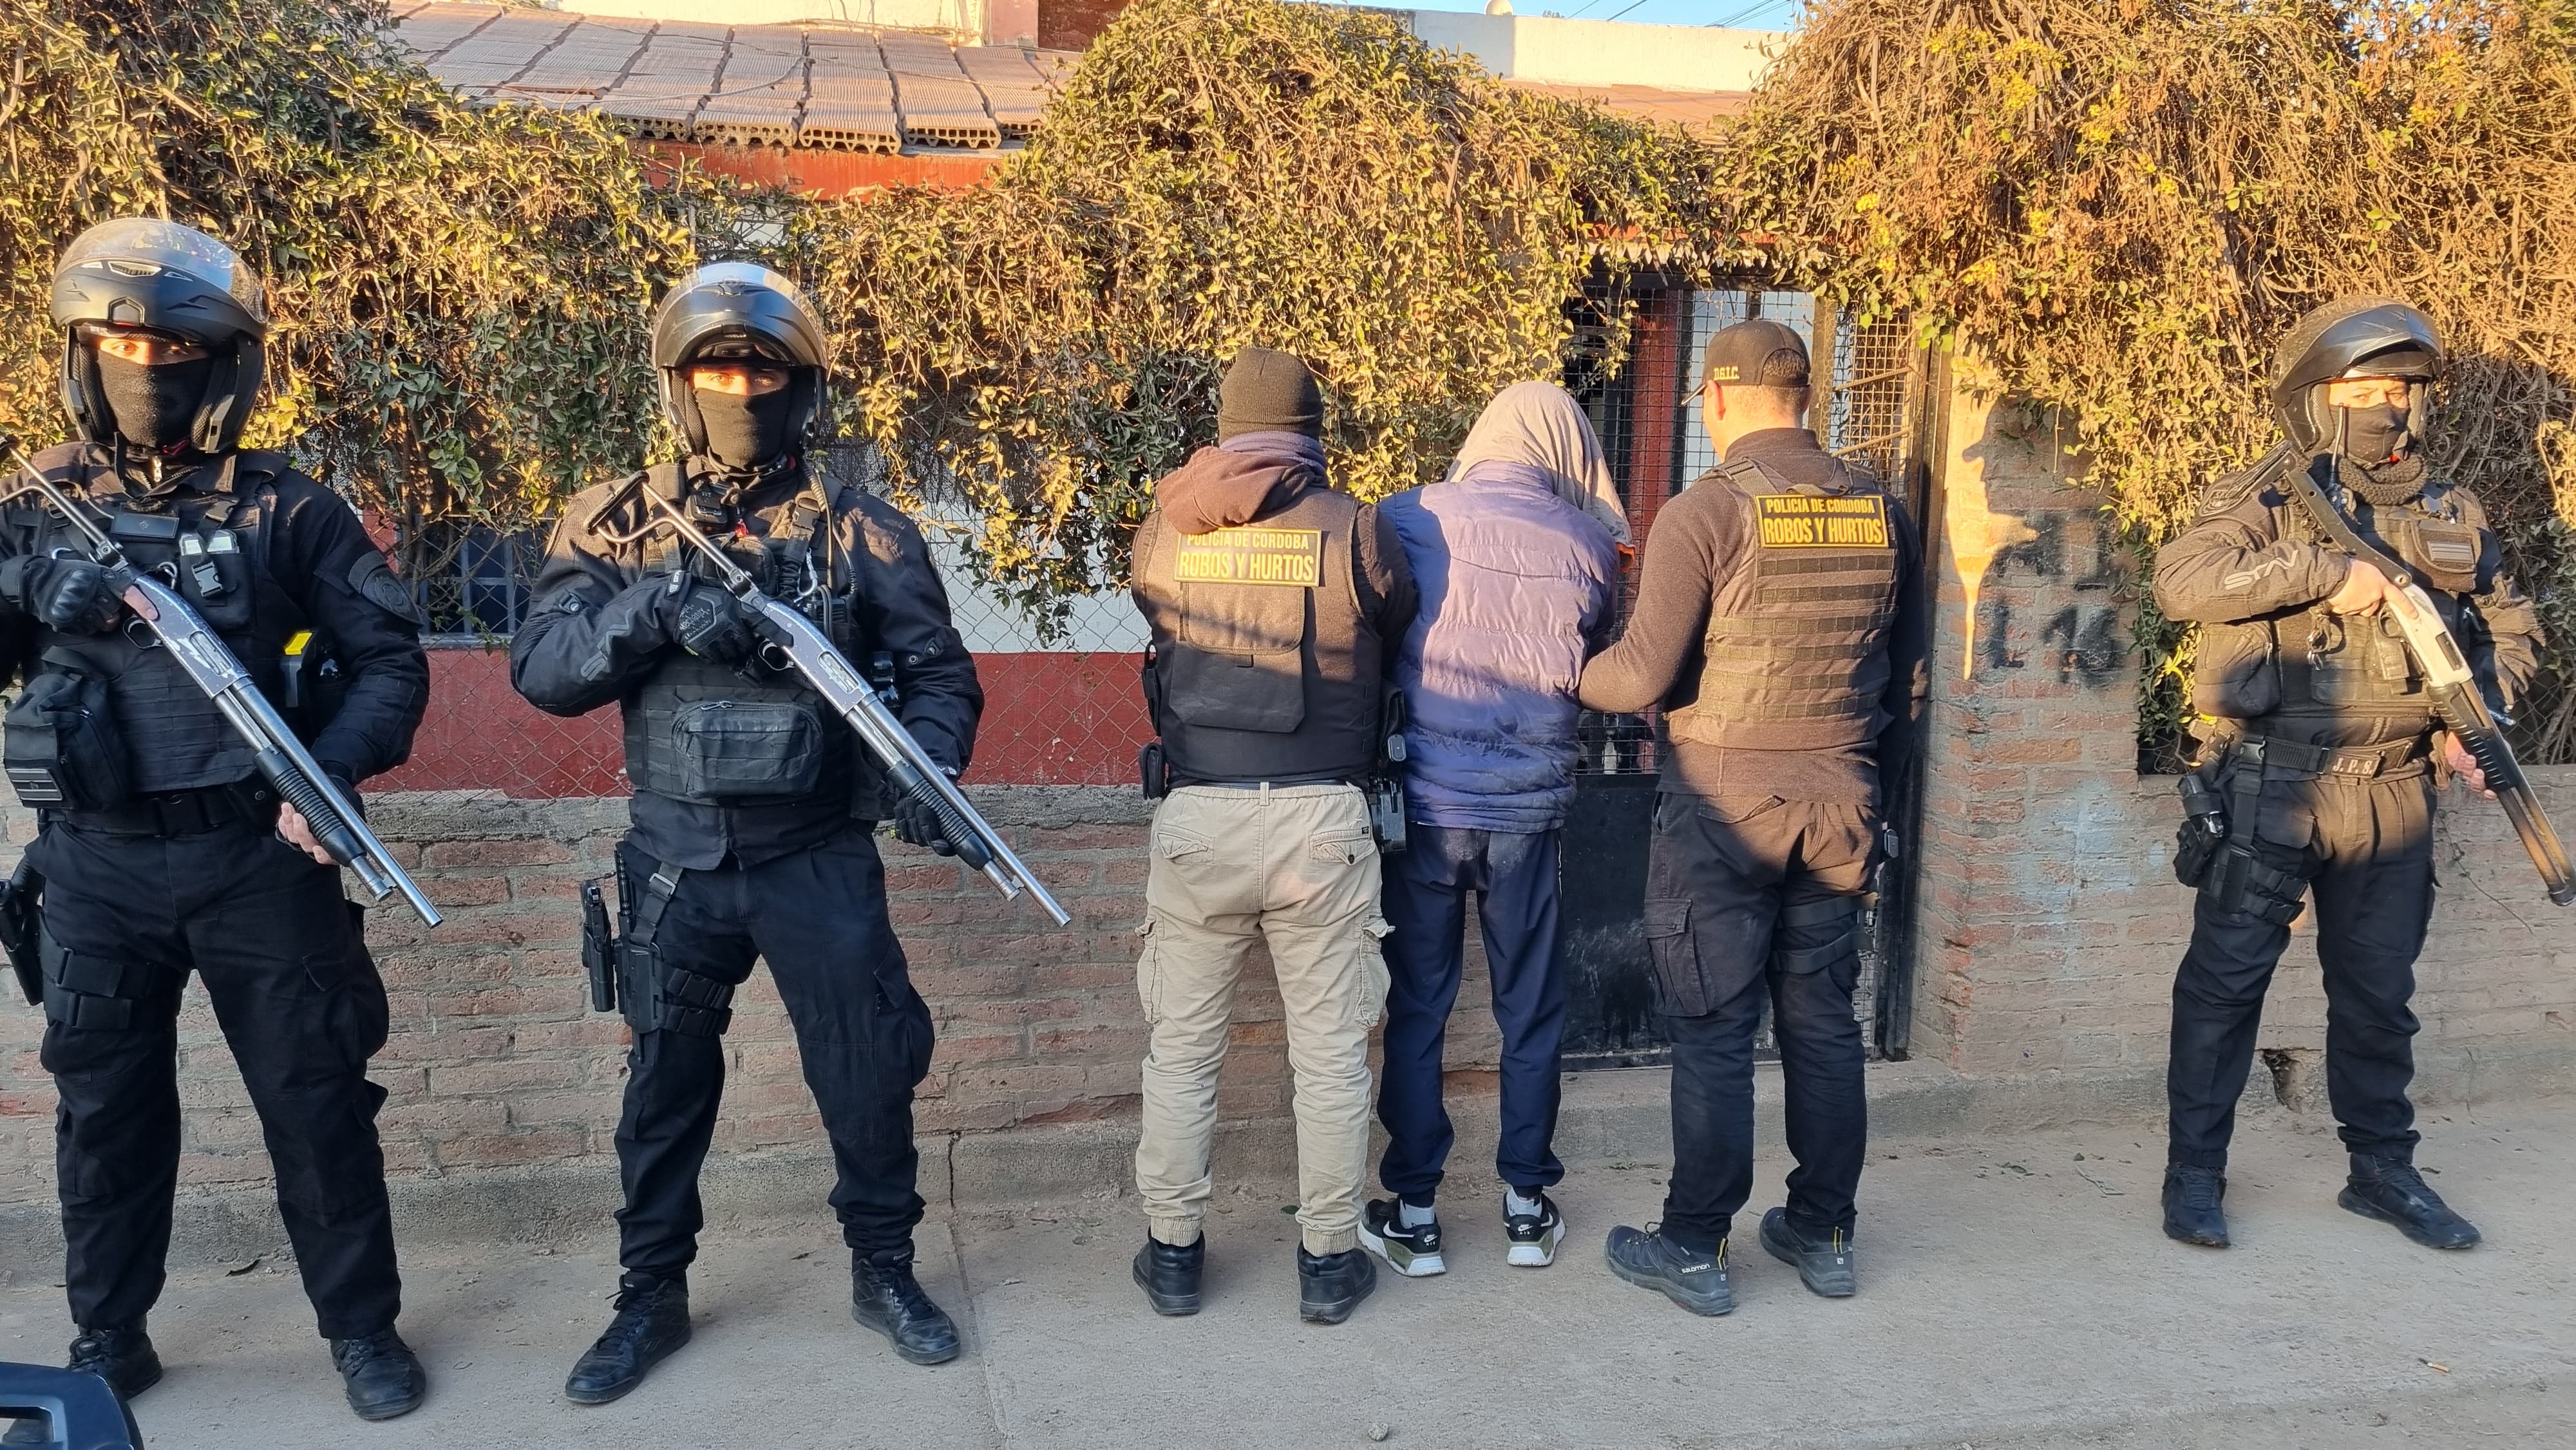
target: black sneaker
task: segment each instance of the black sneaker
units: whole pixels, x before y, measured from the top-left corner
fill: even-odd
[[[344,1382],[344,1391],[351,1409],[364,1421],[384,1421],[415,1411],[426,1397],[427,1377],[423,1366],[395,1329],[388,1328],[371,1335],[330,1341],[331,1356]]]
[[[611,1324],[579,1359],[565,1382],[565,1397],[576,1404],[595,1405],[617,1400],[637,1387],[653,1367],[689,1342],[692,1335],[686,1281],[681,1277],[664,1278],[640,1272],[622,1274]]]
[[[1557,1247],[1565,1234],[1566,1226],[1560,1211],[1544,1191],[1534,1191],[1522,1197],[1534,1199],[1540,1207],[1537,1214],[1511,1214],[1506,1207],[1504,1222],[1508,1239],[1507,1264],[1520,1267],[1545,1267],[1552,1264]]]
[[[164,1369],[144,1328],[138,1327],[85,1330],[71,1342],[65,1368],[71,1372],[95,1374],[106,1380],[121,1401],[128,1401],[159,1382]],[[19,1418],[0,1439],[0,1446],[44,1446],[56,1443],[46,1421],[40,1417]]]
[[[1440,1228],[1436,1219],[1427,1224],[1410,1228],[1402,1226],[1398,1200],[1371,1200],[1366,1206],[1359,1232],[1362,1247],[1386,1260],[1390,1268],[1403,1277],[1428,1277],[1446,1272]]]
[[[2348,1211],[2394,1225],[2409,1240],[2434,1249],[2455,1250],[2471,1248],[2483,1240],[2480,1231],[2446,1205],[2409,1161],[2353,1153],[2349,1181],[2338,1197],[2338,1204]]]
[[[1367,1254],[1356,1249],[1325,1256],[1314,1256],[1301,1245],[1297,1248],[1301,1319],[1311,1323],[1338,1324],[1346,1320],[1375,1287],[1376,1272]]]
[[[1654,1225],[1642,1230],[1622,1225],[1609,1231],[1605,1257],[1612,1272],[1629,1283],[1661,1292],[1686,1311],[1703,1316],[1721,1316],[1734,1308],[1727,1266],[1727,1244],[1722,1240],[1714,1253],[1704,1253],[1675,1242]]]
[[[1139,1251],[1133,1263],[1132,1276],[1158,1315],[1183,1316],[1197,1313],[1201,1306],[1201,1282],[1206,1243],[1204,1236],[1186,1246],[1176,1246],[1150,1239]]]
[[[1774,1257],[1797,1268],[1803,1283],[1813,1292],[1822,1297],[1850,1297],[1857,1291],[1853,1246],[1850,1237],[1838,1229],[1821,1239],[1810,1239],[1790,1223],[1785,1208],[1774,1208],[1765,1213],[1758,1236],[1764,1248]]]
[[[853,1264],[853,1320],[886,1336],[900,1357],[913,1364],[936,1365],[957,1358],[963,1347],[953,1320],[921,1289],[909,1263],[882,1266],[863,1259]]]
[[[2224,1175],[2216,1169],[2190,1165],[2169,1165],[2162,1191],[2165,1235],[2180,1242],[2223,1249],[2231,1243],[2222,1205],[2226,1184]]]

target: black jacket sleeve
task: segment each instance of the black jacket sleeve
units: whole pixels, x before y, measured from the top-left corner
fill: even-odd
[[[2342,552],[2319,543],[2284,536],[2273,510],[2281,495],[2262,486],[2231,505],[2206,514],[2158,550],[2152,576],[2152,595],[2161,613],[2177,622],[2215,624],[2244,622],[2302,608],[2334,595],[2342,586],[2353,562]]]
[[[2510,706],[2519,706],[2539,668],[2546,635],[2536,606],[2521,590],[2506,565],[2499,540],[2481,503],[2461,490],[2464,511],[2481,532],[2481,553],[2475,590],[2467,597],[2470,637],[2460,640],[2478,674],[2495,682],[2500,696]]]
[[[674,645],[670,627],[674,600],[667,574],[635,580],[610,548],[582,527],[608,495],[596,489],[575,499],[558,522],[524,619],[511,647],[512,680],[520,694],[539,709],[558,716],[576,717],[618,700],[655,667],[661,656]]]
[[[277,527],[271,545],[269,572],[331,644],[350,681],[342,708],[309,745],[312,756],[327,772],[353,785],[405,762],[428,701],[428,666],[415,605],[346,502],[311,480],[292,475],[279,483]]]
[[[954,624],[946,591],[918,528],[899,511],[870,495],[855,495],[844,525],[855,529],[851,557],[858,563],[854,620],[861,638],[890,654],[900,698],[899,719],[925,752],[944,766],[962,772],[971,760],[984,700],[974,662]]]
[[[1372,505],[1363,505],[1353,527],[1354,576],[1361,609],[1389,650],[1389,657],[1414,620],[1419,607],[1418,590],[1394,526]]]

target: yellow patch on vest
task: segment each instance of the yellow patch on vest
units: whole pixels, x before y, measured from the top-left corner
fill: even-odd
[[[1315,588],[1321,583],[1322,530],[1279,529],[1249,526],[1217,530],[1203,535],[1181,535],[1175,565],[1177,582]]]
[[[1890,548],[1890,541],[1883,495],[1823,496],[1793,495],[1754,495],[1761,545],[1765,548]]]

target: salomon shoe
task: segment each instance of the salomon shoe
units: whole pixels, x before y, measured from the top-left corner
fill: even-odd
[[[1726,1243],[1721,1241],[1714,1252],[1703,1252],[1676,1242],[1654,1225],[1642,1230],[1622,1225],[1609,1231],[1605,1254],[1611,1271],[1626,1282],[1663,1293],[1676,1304],[1695,1315],[1717,1316],[1729,1313],[1734,1306],[1728,1274]]]
[[[2349,1181],[2338,1197],[2339,1205],[2349,1211],[2394,1225],[2407,1238],[2426,1247],[2447,1250],[2467,1249],[2481,1242],[2480,1230],[2450,1209],[2410,1162],[2354,1153]]]
[[[621,1277],[612,1321],[604,1332],[578,1360],[565,1384],[565,1397],[577,1404],[594,1405],[614,1401],[636,1388],[653,1367],[689,1342],[692,1334],[686,1279],[631,1271]]]
[[[2218,1248],[2227,1248],[2231,1240],[2222,1207],[2226,1184],[2224,1176],[2218,1170],[2190,1165],[2169,1165],[2162,1188],[2165,1235],[2180,1242]]]
[[[1519,1197],[1536,1203],[1536,1213],[1512,1213],[1510,1197],[1506,1199],[1504,1222],[1508,1241],[1507,1264],[1520,1267],[1545,1267],[1552,1264],[1557,1247],[1565,1235],[1566,1224],[1558,1208],[1543,1190]]]
[[[1802,1234],[1790,1221],[1785,1208],[1773,1208],[1765,1214],[1758,1233],[1763,1247],[1774,1257],[1797,1268],[1803,1283],[1813,1292],[1822,1297],[1850,1297],[1857,1291],[1853,1247],[1850,1237],[1839,1228],[1818,1239]]]
[[[1385,1260],[1393,1271],[1406,1277],[1428,1277],[1445,1272],[1441,1233],[1437,1220],[1415,1227],[1403,1226],[1399,1201],[1381,1199],[1367,1203],[1359,1235],[1362,1246]]]

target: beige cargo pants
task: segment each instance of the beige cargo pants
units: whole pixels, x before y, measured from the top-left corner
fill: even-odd
[[[1185,787],[1162,802],[1153,824],[1138,986],[1151,1037],[1142,1073],[1142,1133],[1134,1161],[1151,1237],[1179,1246],[1198,1240],[1212,1189],[1211,1146],[1236,985],[1254,941],[1266,941],[1275,968],[1294,1083],[1303,1243],[1313,1255],[1339,1253],[1357,1246],[1358,1191],[1365,1174],[1371,1100],[1367,1037],[1382,1015],[1388,979],[1379,943],[1388,928],[1379,908],[1379,863],[1363,795],[1348,785],[1243,788]]]

